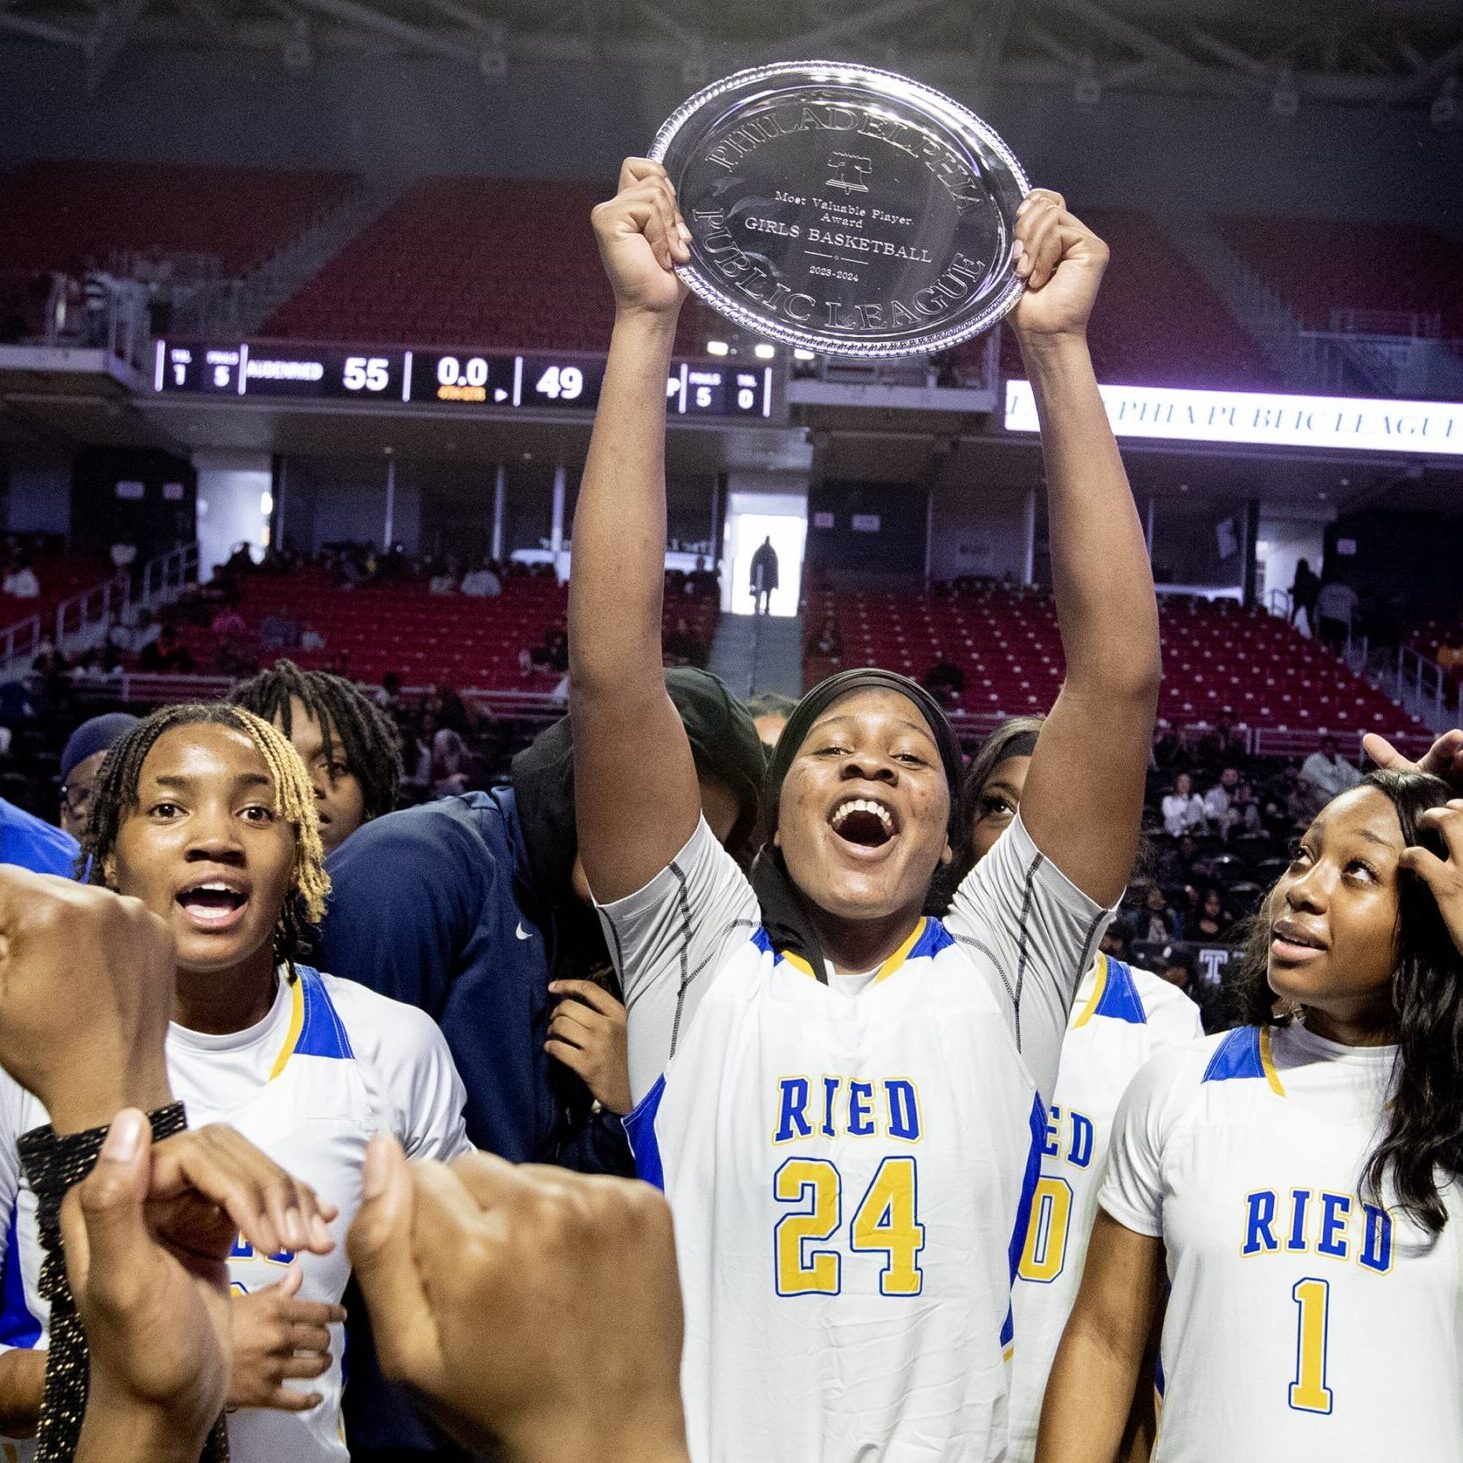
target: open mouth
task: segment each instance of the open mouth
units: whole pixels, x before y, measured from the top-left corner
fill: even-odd
[[[1310,959],[1323,952],[1326,947],[1319,939],[1304,928],[1289,921],[1281,920],[1272,929],[1271,952],[1280,959],[1293,961]]]
[[[897,834],[898,829],[892,811],[880,803],[870,798],[851,798],[836,806],[829,820],[832,830],[843,840],[863,848],[877,849],[891,841]]]
[[[207,881],[184,890],[177,897],[177,902],[191,920],[202,927],[223,928],[233,923],[248,902],[248,895],[220,881]]]

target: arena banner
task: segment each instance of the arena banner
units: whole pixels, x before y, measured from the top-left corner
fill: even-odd
[[[1100,389],[1116,437],[1183,442],[1277,446],[1463,457],[1463,403],[1102,384]],[[1039,427],[1031,386],[1025,379],[1007,381],[1005,423],[1007,431],[1036,433]]]

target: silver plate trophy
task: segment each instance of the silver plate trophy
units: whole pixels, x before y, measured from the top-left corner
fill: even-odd
[[[751,332],[809,350],[843,356],[884,359],[945,349],[995,324],[1015,304],[1022,288],[1011,261],[1015,211],[1030,186],[1017,160],[993,129],[948,96],[897,74],[852,64],[812,62],[769,65],[739,72],[691,96],[661,127],[649,155],[665,165],[692,236],[690,263],[678,269],[686,284],[720,313]]]

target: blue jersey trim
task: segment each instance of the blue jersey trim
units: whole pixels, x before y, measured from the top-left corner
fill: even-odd
[[[774,950],[769,936],[765,928],[759,925],[752,933],[750,937],[751,943],[760,951],[765,954],[773,954],[775,961],[781,958]]]
[[[1027,1163],[1023,1177],[1021,1194],[1008,1248],[1010,1285],[1014,1286],[1027,1233],[1029,1228],[1035,1191],[1041,1174],[1042,1153],[1047,1131],[1047,1112],[1039,1093],[1033,1100],[1029,1121],[1030,1137]],[[1014,1336],[1014,1318],[1010,1306],[1001,1330],[1000,1343],[1003,1349],[1012,1343]]]
[[[663,1191],[665,1186],[662,1161],[654,1124],[665,1089],[665,1077],[662,1073],[655,1084],[633,1111],[622,1119],[635,1163],[637,1177]]]
[[[1129,965],[1108,956],[1107,965],[1107,979],[1093,1014],[1134,1024],[1146,1024],[1146,1012]]]
[[[317,971],[308,966],[295,966],[297,977],[302,982],[303,1016],[300,1034],[293,1049],[293,1054],[350,1060],[353,1054],[346,1031],[328,996],[323,980]]]
[[[933,957],[956,942],[938,919],[929,918],[919,939],[906,956],[906,961],[924,957]]]
[[[6,1236],[6,1247],[3,1265],[0,1269],[0,1343],[13,1347],[30,1349],[35,1347],[41,1336],[41,1323],[31,1313],[26,1301],[18,1241],[18,1201],[12,1201]]]
[[[1264,1078],[1266,1074],[1261,1057],[1259,1028],[1254,1027],[1242,1027],[1227,1033],[1219,1044],[1203,1074],[1202,1082],[1249,1078]]]

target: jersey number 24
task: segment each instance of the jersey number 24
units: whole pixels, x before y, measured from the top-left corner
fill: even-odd
[[[776,1291],[779,1296],[841,1293],[844,1255],[839,1247],[824,1246],[842,1232],[844,1199],[842,1176],[835,1165],[827,1159],[789,1158],[774,1175],[774,1197],[792,1210],[778,1221],[774,1230]],[[918,1219],[917,1163],[912,1156],[891,1156],[884,1159],[854,1211],[848,1227],[847,1249],[854,1253],[882,1253],[884,1261],[880,1276],[880,1293],[887,1296],[920,1295],[924,1276],[917,1260],[924,1245],[924,1228]]]

